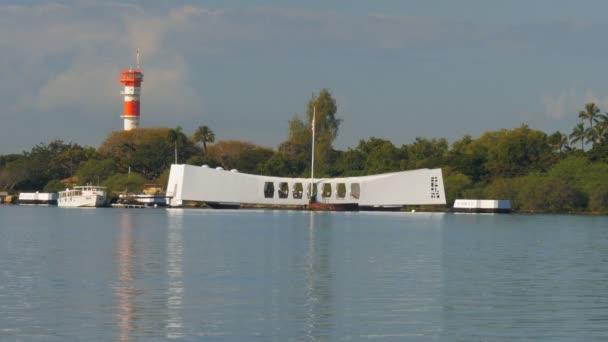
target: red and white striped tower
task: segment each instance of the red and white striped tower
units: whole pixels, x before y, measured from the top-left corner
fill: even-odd
[[[137,68],[134,70],[131,68],[127,70],[123,68],[120,72],[119,82],[124,84],[124,89],[121,93],[124,97],[124,111],[121,117],[124,121],[124,130],[126,131],[138,128],[140,115],[140,104],[141,84],[143,81],[143,74],[140,63],[140,51],[138,48],[137,53]]]

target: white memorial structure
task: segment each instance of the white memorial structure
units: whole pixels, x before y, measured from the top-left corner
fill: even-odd
[[[174,164],[171,168],[166,193],[170,206],[181,206],[184,201],[204,202],[211,207],[238,207],[243,204],[273,207],[288,206],[306,206],[310,199],[311,178],[290,178],[265,176],[241,173],[236,170],[225,170],[220,167],[214,169],[205,165],[201,166]],[[355,203],[362,210],[379,210],[398,209],[406,205],[446,205],[446,200],[441,169],[420,169],[407,171],[356,177],[334,178],[316,178],[312,181],[314,185],[313,192],[317,194],[316,198],[317,202],[338,204]]]

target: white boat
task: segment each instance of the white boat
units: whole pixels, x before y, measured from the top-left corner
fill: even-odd
[[[106,198],[106,187],[87,185],[85,186],[76,186],[72,189],[68,189],[59,192],[59,196],[57,201],[58,207],[62,207],[66,208],[71,207],[98,207],[104,205]]]

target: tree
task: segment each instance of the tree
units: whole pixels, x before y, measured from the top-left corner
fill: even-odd
[[[486,167],[493,177],[512,177],[524,175],[533,171],[545,171],[548,167],[551,160],[551,148],[547,142],[547,137],[545,133],[540,131],[530,129],[527,125],[522,125],[521,127],[511,130],[500,130],[494,134],[493,141],[488,147],[488,153]]]
[[[485,166],[487,160],[488,150],[490,144],[488,141],[494,139],[490,135],[490,133],[486,133],[481,138],[473,140],[470,135],[464,135],[461,139],[454,141],[451,148],[447,153],[445,160],[446,166],[450,166],[466,175],[474,182],[478,182],[483,179],[487,178],[488,172]]]
[[[71,176],[72,170],[83,161],[94,155],[94,150],[89,148],[85,148],[73,143],[65,143],[61,140],[53,140],[47,144],[41,143],[35,146],[28,152],[23,152],[22,156],[18,160],[20,165],[15,164],[17,160],[7,164],[7,167],[12,175],[9,178],[9,188],[14,188],[18,190],[22,190],[37,191],[43,188],[50,180],[57,179],[62,179]]]
[[[170,167],[171,146],[167,140],[168,139],[159,138],[153,140],[146,144],[139,145],[135,150],[129,160],[129,164],[133,170],[141,174],[149,180],[156,178],[162,174],[164,170]],[[183,148],[179,151],[183,152],[187,149]],[[183,159],[183,153],[181,153],[182,157]]]
[[[88,183],[99,184],[100,181],[103,181],[118,171],[115,160],[109,159],[100,160],[92,159],[85,162],[80,166],[76,172],[78,179],[80,184],[86,184]]]
[[[5,164],[0,170],[0,189],[4,191],[12,192],[16,188],[18,188],[18,185],[27,180],[29,173],[27,167],[28,167],[26,158],[23,155],[18,158],[10,161]]]
[[[362,153],[364,160],[364,174],[373,174],[398,171],[400,168],[399,159],[399,151],[390,141],[373,137],[371,137],[368,141],[360,140],[357,150]]]
[[[608,114],[597,114],[595,122],[596,122],[595,129],[596,130],[595,135],[598,143],[604,143],[607,139],[608,141]]]
[[[130,174],[115,174],[104,181],[102,184],[107,187],[110,193],[115,192],[120,192],[137,193],[142,191],[147,181],[144,177],[137,173],[133,172]]]
[[[335,176],[349,177],[350,176],[359,176],[364,174],[365,164],[365,157],[364,153],[357,149],[348,148],[347,151],[342,152],[337,159],[333,166]]]
[[[451,207],[457,198],[462,198],[465,190],[470,187],[472,183],[469,177],[458,171],[452,172],[449,170],[445,170],[444,184],[446,195],[446,201],[447,205]]]
[[[411,165],[413,169],[423,168],[440,167],[444,162],[443,160],[448,150],[448,144],[447,140],[443,138],[439,139],[427,139],[419,137],[416,137],[415,142],[409,146],[409,158],[413,165]]]
[[[265,175],[270,175],[280,177],[292,177],[297,176],[297,170],[294,166],[292,159],[284,153],[278,152],[271,157],[260,165],[260,172]]]
[[[584,152],[584,144],[586,137],[587,136],[585,131],[584,124],[582,123],[578,123],[573,130],[569,137],[570,137],[570,141],[573,145],[579,142],[581,143],[581,148]]]
[[[170,129],[168,132],[167,138],[170,143],[170,144],[174,145],[175,155],[175,164],[179,163],[178,162],[178,145],[180,145],[184,144],[185,140],[187,140],[184,134],[183,134],[181,126],[178,126],[174,129]]]
[[[203,150],[206,155],[207,151],[207,143],[213,143],[215,140],[215,134],[208,126],[204,125],[205,126],[199,126],[195,131],[192,137],[194,141],[198,143],[202,143],[203,146]]]
[[[328,89],[324,88],[320,92],[318,96],[313,96],[308,104],[307,113],[308,123],[312,124],[313,113],[315,116],[315,162],[321,171],[327,167],[328,158],[334,141],[338,134],[340,124],[342,120],[336,117],[337,109],[336,101],[332,96]]]
[[[575,185],[569,183],[562,179],[545,177],[540,174],[534,173],[525,177],[525,185],[521,187],[516,200],[524,211],[531,212],[576,212],[585,209],[588,200],[584,193],[578,189]]]
[[[330,160],[332,157],[332,145],[338,134],[339,127],[342,120],[336,117],[337,109],[336,101],[332,96],[328,89],[324,88],[320,92],[318,96],[314,94],[307,104],[307,109],[305,119],[301,118],[296,112],[289,123],[289,132],[287,141],[281,144],[279,151],[285,153],[292,158],[301,159],[303,154],[307,155],[309,161],[311,155],[312,133],[311,132],[313,112],[315,116],[315,173],[319,175],[328,174],[330,167]]]
[[[556,132],[548,136],[548,142],[554,150],[558,151],[560,154],[566,150],[569,146],[569,143],[568,136],[558,131],[556,131]]]
[[[579,111],[579,118],[582,120],[587,120],[589,121],[590,129],[588,132],[593,132],[593,123],[596,119],[596,116],[600,113],[600,109],[593,103],[587,103],[584,110]],[[594,140],[589,139],[589,140],[594,142]]]
[[[169,141],[168,137],[171,129],[167,128],[141,128],[136,130],[115,132],[111,133],[102,144],[98,150],[101,159],[111,159],[115,161],[117,168],[116,172],[127,173],[129,168],[133,171],[143,174],[147,178],[152,179],[163,173],[165,169],[169,167],[175,159],[175,150],[176,144]],[[179,141],[177,141],[177,159],[184,161],[195,155],[202,155],[202,150],[194,142],[189,139],[183,133],[178,135]]]
[[[256,174],[260,173],[261,167],[264,163],[272,157],[275,153],[272,149],[263,147],[256,147],[256,148],[242,152],[239,156],[234,166],[239,172]]]
[[[261,162],[271,157],[272,153],[272,150],[248,142],[236,140],[223,140],[209,147],[208,152],[206,156],[214,163],[220,165],[225,169],[229,169],[243,167],[249,172],[255,171],[252,169],[257,167],[257,163]]]

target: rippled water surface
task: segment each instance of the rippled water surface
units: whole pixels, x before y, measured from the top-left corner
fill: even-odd
[[[20,341],[113,340],[119,341],[166,340],[198,341],[608,341],[608,217],[391,213],[315,213],[284,211],[236,211],[140,209],[61,209],[54,207],[0,206],[0,340]]]

